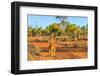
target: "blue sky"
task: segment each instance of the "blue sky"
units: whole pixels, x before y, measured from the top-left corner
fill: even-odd
[[[37,24],[38,26],[44,28],[49,25],[53,23],[60,23],[60,20],[55,18],[57,17],[55,16],[49,16],[35,15],[28,15],[28,26],[32,25],[30,26],[35,27],[36,27]],[[68,16],[67,22],[68,21],[73,24],[75,24],[81,27],[82,26],[88,24],[88,18],[86,17],[72,16]]]

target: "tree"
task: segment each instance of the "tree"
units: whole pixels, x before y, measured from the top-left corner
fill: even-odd
[[[81,27],[82,35],[87,35],[88,31],[88,27],[87,26],[83,26]]]
[[[87,39],[88,31],[88,25],[84,26],[83,27],[82,25],[81,30],[82,39]]]
[[[56,16],[56,19],[61,19],[59,20],[64,21],[68,18],[65,16]]]
[[[56,19],[58,19],[62,22],[60,22],[62,31],[64,31],[66,26],[68,22],[67,21],[66,22],[67,18],[66,16],[56,16]]]
[[[35,29],[36,35],[37,37],[41,35],[42,33],[42,28],[37,26]]]
[[[49,25],[47,29],[48,29],[50,33],[53,33],[57,35],[59,32],[60,34],[60,25],[55,23],[54,23],[50,25]]]
[[[28,26],[28,36],[32,36],[32,32],[33,30],[32,26]]]
[[[80,27],[75,24],[71,24],[69,23],[66,27],[65,31],[66,31],[68,36],[73,39],[78,39],[80,36],[81,32]]]
[[[42,31],[42,35],[49,35],[50,31],[49,32],[48,27],[44,28],[46,29],[42,29],[41,33]]]

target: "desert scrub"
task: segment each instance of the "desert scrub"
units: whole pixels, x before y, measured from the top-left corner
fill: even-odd
[[[40,52],[43,51],[39,48],[41,47],[35,46],[29,46],[28,49],[29,49],[29,53],[33,56],[40,56]]]

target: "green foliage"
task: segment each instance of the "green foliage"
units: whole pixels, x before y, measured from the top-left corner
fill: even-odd
[[[50,27],[46,28],[51,32],[49,33],[59,33],[60,31],[60,26],[58,24],[54,23],[48,26]]]
[[[38,24],[37,26],[33,28],[32,26],[28,26],[28,36],[48,36],[52,33],[53,33],[57,36],[66,36],[70,39],[81,39],[79,38],[85,39],[83,37],[87,38],[88,32],[88,25],[85,25],[81,27],[77,26],[79,25],[68,23],[70,22],[66,21],[67,17],[63,16],[57,16],[56,18],[61,20],[61,23],[57,24],[59,23],[53,23],[47,26],[46,28],[38,27]],[[64,26],[64,29],[60,28]]]
[[[61,22],[60,23],[62,31],[64,32],[65,28],[67,24],[68,23],[67,18],[66,16],[56,16],[56,19],[59,19]]]
[[[56,19],[61,19],[59,20],[64,21],[68,18],[65,16],[56,16]]]
[[[86,26],[81,27],[81,28],[75,24],[68,24],[65,30],[66,31],[68,36],[75,39],[79,39],[81,35],[85,35],[84,34],[86,35],[88,31],[89,30],[84,27]]]
[[[83,35],[87,35],[88,31],[88,26],[82,26],[81,29]]]
[[[32,26],[29,26],[28,29],[28,36],[32,36],[33,32],[32,34],[33,29]]]

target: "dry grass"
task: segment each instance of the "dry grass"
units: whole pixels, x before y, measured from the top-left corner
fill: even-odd
[[[33,42],[35,41],[31,41],[35,39],[32,37],[30,37],[28,41],[28,45],[29,43],[30,45],[38,47],[42,50],[39,55],[33,55],[31,51],[30,53],[28,49],[28,61],[39,60],[54,60],[69,59],[84,59],[88,57],[88,52],[87,54],[88,50],[87,46],[88,48],[87,43],[88,45],[87,41],[88,42],[87,40],[82,40],[72,41],[68,40],[70,41],[58,42],[56,44],[56,56],[54,57],[50,57],[48,54],[48,44],[49,46],[48,42],[42,42],[44,41],[40,42],[35,42],[37,41]],[[77,44],[78,46],[80,48],[77,48]]]
[[[56,52],[56,56],[54,57],[50,57],[48,54],[48,52],[41,52],[40,56],[32,56],[32,54],[28,54],[29,59],[28,57],[29,62],[30,61],[35,60],[55,60],[68,59],[82,59],[87,58],[87,52],[85,51],[83,52],[79,51],[77,52],[73,51],[69,51],[67,52]]]

